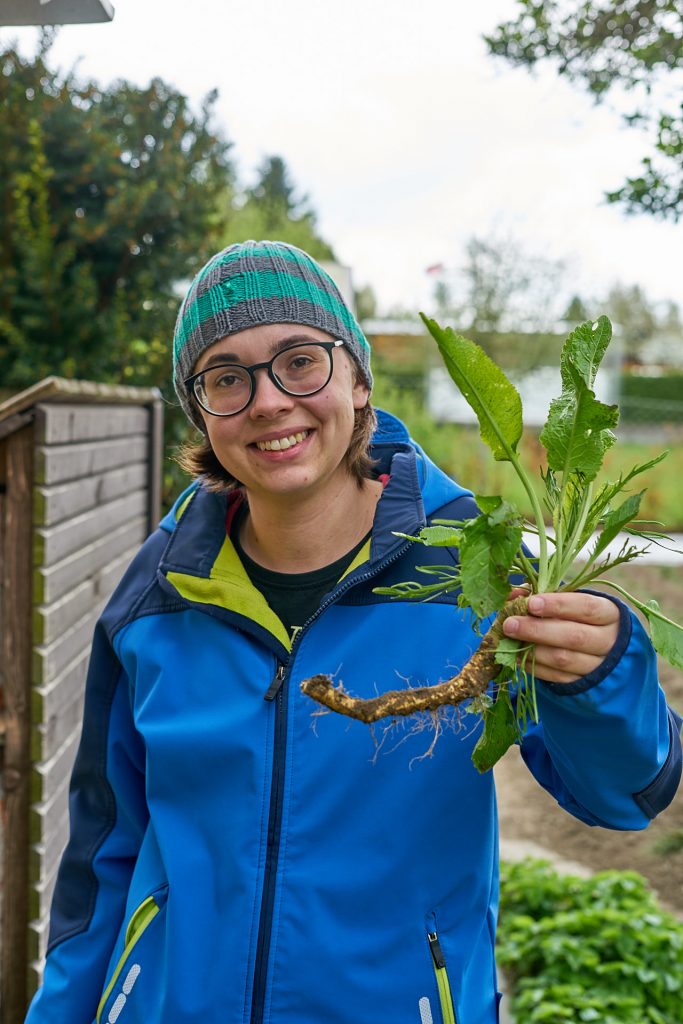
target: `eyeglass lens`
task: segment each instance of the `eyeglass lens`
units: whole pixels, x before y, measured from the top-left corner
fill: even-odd
[[[271,362],[272,372],[283,391],[298,396],[310,395],[323,388],[329,380],[332,368],[331,353],[321,345],[311,343],[286,349],[276,355]],[[207,411],[220,415],[232,414],[240,411],[248,405],[252,395],[252,379],[247,369],[235,364],[212,367],[195,379],[195,392],[198,400]]]

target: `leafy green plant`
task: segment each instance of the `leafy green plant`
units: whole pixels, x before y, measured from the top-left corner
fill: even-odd
[[[634,872],[607,871],[585,880],[557,874],[547,862],[526,860],[518,864],[501,864],[501,898],[497,958],[510,983],[513,1014],[527,1024],[566,1021],[594,1021],[603,1024],[679,1024],[683,988],[683,925],[663,910],[641,876]]]
[[[477,652],[455,677],[436,686],[395,691],[367,700],[355,698],[320,674],[302,682],[301,689],[326,707],[369,723],[388,716],[404,716],[476,699],[486,724],[472,756],[478,770],[487,771],[525,730],[528,720],[537,720],[533,649],[503,635],[503,622],[510,614],[524,614],[529,594],[576,590],[597,583],[610,586],[645,614],[656,650],[674,665],[683,667],[683,628],[664,615],[655,601],[642,602],[603,574],[611,568],[634,561],[643,551],[631,538],[662,544],[668,537],[637,517],[644,492],[628,493],[631,482],[665,458],[666,451],[609,481],[597,482],[605,454],[614,444],[619,407],[601,402],[593,391],[596,374],[611,338],[611,322],[604,316],[578,326],[565,341],[560,360],[561,394],[552,401],[540,438],[547,454],[547,469],[541,472],[543,488],[539,499],[531,471],[524,466],[518,451],[523,432],[522,403],[518,392],[502,371],[477,344],[423,316],[451,376],[477,416],[481,436],[496,461],[509,463],[524,488],[533,516],[529,522],[503,495],[477,495],[480,516],[463,521],[435,520],[416,536],[400,535],[428,546],[452,546],[460,551],[457,567],[423,567],[429,583],[407,582],[376,591],[398,599],[425,599],[455,591],[459,607],[469,609],[480,622],[493,620]],[[536,535],[539,553],[534,559],[523,543],[524,531]],[[510,600],[512,582],[525,586],[527,595]],[[609,547],[623,533],[627,538],[614,554]],[[494,699],[484,693],[494,680]],[[587,558],[578,557],[589,543]],[[544,508],[552,525],[546,527]]]

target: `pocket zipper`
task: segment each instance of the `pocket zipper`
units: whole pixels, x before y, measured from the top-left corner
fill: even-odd
[[[427,937],[434,966],[444,1024],[457,1024],[455,1014],[451,990],[447,972],[445,958],[436,931],[428,932]]]
[[[150,895],[137,907],[130,919],[125,935],[123,952],[115,968],[111,978],[103,994],[98,1007],[96,1017],[96,1024],[101,1024],[101,1014],[131,952],[151,922],[160,910],[160,906],[153,895]]]

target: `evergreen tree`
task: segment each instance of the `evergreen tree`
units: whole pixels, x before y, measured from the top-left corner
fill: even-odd
[[[164,384],[168,377],[170,339],[178,305],[177,282],[192,275],[202,259],[212,251],[217,197],[233,186],[229,144],[210,126],[216,94],[208,95],[198,115],[191,112],[186,97],[158,78],[142,89],[120,80],[107,88],[77,80],[74,72],[61,76],[47,63],[52,36],[45,34],[34,58],[24,58],[10,45],[0,52],[0,174],[5,198],[0,207],[0,378],[5,388],[21,388],[49,374],[141,384]]]

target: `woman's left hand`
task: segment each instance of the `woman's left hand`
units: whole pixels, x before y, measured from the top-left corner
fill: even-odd
[[[537,678],[556,683],[571,683],[598,668],[615,643],[618,633],[620,616],[618,606],[607,598],[579,592],[561,592],[532,595],[529,599],[528,615],[510,616],[503,624],[504,634],[517,640],[535,645],[527,664]],[[515,590],[511,596],[522,595],[524,590]]]

